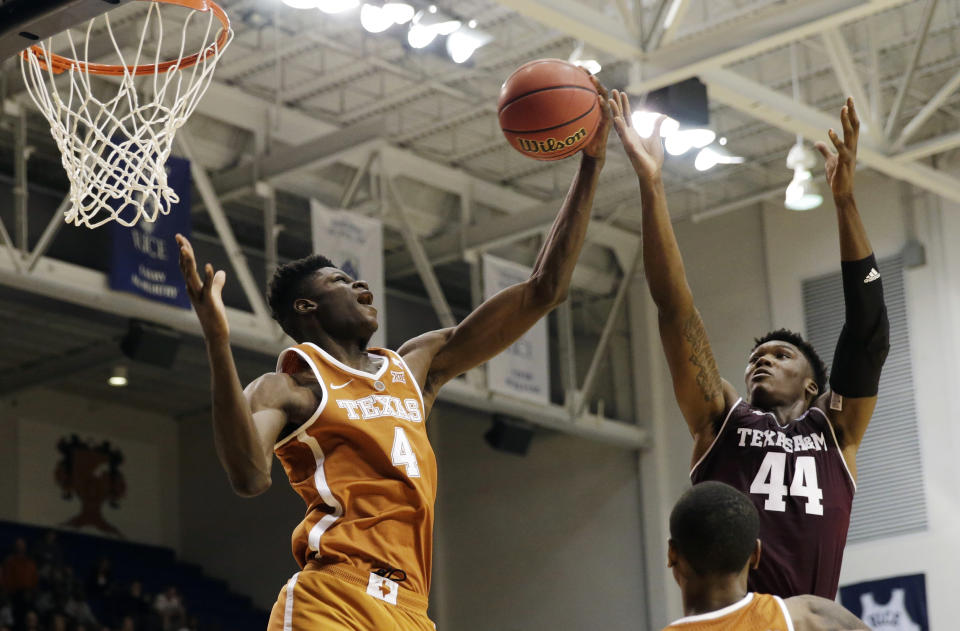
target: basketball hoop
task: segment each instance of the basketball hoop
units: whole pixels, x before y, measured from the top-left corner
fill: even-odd
[[[71,206],[65,214],[65,222],[95,228],[112,220],[129,227],[141,220],[151,222],[179,202],[179,196],[167,183],[165,163],[171,151],[175,133],[191,115],[210,84],[214,69],[233,35],[227,14],[213,0],[140,0],[150,3],[131,64],[127,63],[107,14],[89,21],[79,48],[70,30],[64,32],[70,57],[54,54],[52,38],[21,52],[21,69],[29,95],[51,125],[51,132],[62,154],[62,163],[71,183],[70,194]],[[184,22],[179,41],[169,59],[161,60],[164,27],[160,12],[161,3],[192,9]],[[101,17],[118,64],[95,63],[89,60],[91,37]],[[120,85],[115,94],[102,100],[92,92],[103,84],[91,81],[91,74],[111,78]],[[194,24],[204,37],[198,53],[186,55],[188,31]]]

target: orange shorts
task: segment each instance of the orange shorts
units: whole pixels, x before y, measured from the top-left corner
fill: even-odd
[[[427,615],[427,598],[402,588],[395,582],[340,565],[309,568],[294,575],[280,593],[271,613],[267,631],[435,631],[436,627]]]

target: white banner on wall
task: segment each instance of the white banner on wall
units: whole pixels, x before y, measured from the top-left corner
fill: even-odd
[[[549,402],[549,348],[547,322],[545,317],[539,321],[511,346],[502,353],[490,360],[487,365],[487,379],[489,388],[496,392],[539,402]],[[483,267],[484,298],[488,299],[500,291],[529,278],[531,269],[510,261],[483,254]]]
[[[18,450],[19,520],[28,523],[74,529],[85,533],[155,544],[163,544],[162,485],[176,479],[162,475],[159,449],[146,442],[124,438],[109,437],[101,434],[32,420],[19,419]]]
[[[383,254],[382,224],[379,220],[363,216],[355,212],[328,209],[315,200],[311,200],[312,241],[314,252],[325,256],[355,279],[366,281],[374,297],[373,305],[377,309],[379,328],[368,343],[372,347],[383,347],[386,343],[386,309]]]

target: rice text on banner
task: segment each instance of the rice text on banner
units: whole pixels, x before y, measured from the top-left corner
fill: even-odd
[[[542,318],[508,349],[491,359],[487,364],[487,385],[492,391],[536,402],[549,403],[549,354],[547,320]],[[484,299],[488,299],[503,289],[526,280],[530,277],[531,269],[513,262],[483,254],[483,268]]]
[[[189,161],[171,156],[166,163],[168,182],[180,197],[180,201],[171,207],[169,214],[160,214],[154,222],[140,221],[132,227],[127,227],[117,222],[111,224],[112,248],[109,281],[111,289],[133,293],[149,299],[188,309],[190,304],[183,279],[179,269],[179,249],[175,240],[176,233],[190,236],[190,198],[192,182]]]
[[[354,279],[366,281],[373,296],[373,305],[376,309],[379,327],[367,344],[371,347],[384,347],[386,343],[386,302],[384,277],[382,222],[350,211],[328,209],[315,200],[311,200],[311,218],[313,251],[326,257]]]

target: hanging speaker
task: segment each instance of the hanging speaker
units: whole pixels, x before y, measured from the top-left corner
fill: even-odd
[[[493,425],[484,435],[486,442],[492,447],[497,450],[519,455],[526,455],[534,433],[533,428],[526,422],[502,415],[493,415]]]
[[[706,86],[698,78],[695,77],[655,90],[648,94],[644,109],[668,115],[678,121],[682,127],[701,127],[709,125],[709,105]]]

